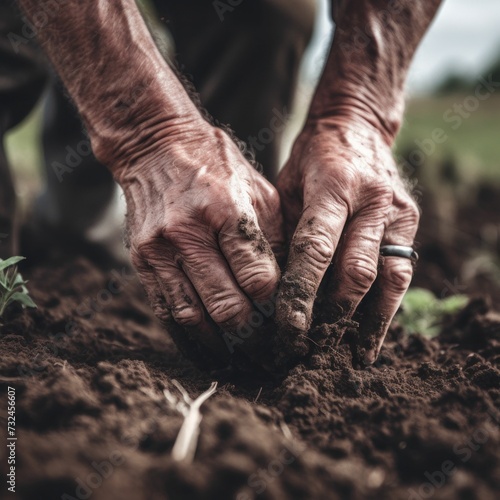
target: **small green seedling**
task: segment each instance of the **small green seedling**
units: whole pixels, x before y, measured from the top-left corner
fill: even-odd
[[[32,300],[26,287],[26,281],[24,281],[16,266],[20,261],[24,260],[24,257],[19,256],[15,256],[5,260],[0,259],[0,319],[2,316],[6,308],[12,303],[16,302],[21,304],[23,308],[27,307],[36,308],[36,304]]]
[[[428,290],[420,288],[411,288],[406,294],[403,300],[401,309],[397,317],[400,325],[404,327],[409,334],[419,333],[428,337],[433,337],[439,334],[441,325],[443,320],[446,315],[456,313],[466,305],[468,301],[467,297],[463,295],[455,295],[442,299],[438,299],[433,293]]]

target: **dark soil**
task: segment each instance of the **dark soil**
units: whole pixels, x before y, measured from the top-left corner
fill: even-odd
[[[417,248],[420,258],[412,285],[430,289],[439,297],[445,297],[459,293],[469,295],[488,295],[496,308],[500,309],[500,188],[489,185],[474,185],[466,188],[469,194],[461,199],[453,188],[445,203],[442,199],[439,189],[434,193],[427,190],[421,196],[422,219],[417,237]],[[497,263],[493,269],[489,263],[493,261]]]
[[[154,317],[132,272],[93,248],[74,247],[44,253],[34,248],[24,272],[38,310],[10,309],[0,330],[0,407],[1,423],[0,470],[4,479],[0,497],[31,499],[217,499],[422,499],[497,499],[500,486],[500,318],[483,299],[472,300],[463,311],[447,319],[437,339],[408,335],[394,322],[375,367],[354,371],[349,345],[315,347],[336,332],[320,326],[310,333],[314,349],[286,375],[270,377],[259,372],[201,371],[185,359]],[[488,272],[464,272],[477,254],[484,224],[498,223],[498,197],[483,192],[474,212],[466,207],[456,217],[451,235],[443,237],[437,229],[430,203],[419,234],[421,260],[415,282],[442,297],[457,293],[487,292],[496,306],[500,299],[498,283]],[[173,462],[170,453],[183,419],[163,395],[164,388],[176,395],[175,379],[195,398],[217,379],[220,389],[204,406],[199,443],[193,464]],[[7,492],[6,415],[8,386],[16,389],[16,494]]]
[[[394,325],[376,366],[360,371],[353,370],[350,350],[345,344],[321,354],[312,354],[281,380],[260,379],[223,372],[203,373],[184,360],[152,314],[134,277],[123,267],[100,269],[88,257],[60,254],[26,271],[30,288],[39,310],[21,312],[12,308],[1,329],[0,404],[5,410],[8,385],[16,388],[17,462],[17,488],[11,498],[43,499],[76,498],[109,499],[272,499],[401,498],[496,499],[500,482],[500,390],[500,318],[481,300],[475,301],[443,327],[443,333],[434,340],[408,335]],[[197,454],[192,464],[175,463],[170,452],[183,419],[163,397],[163,388],[176,393],[172,380],[179,380],[193,397],[199,395],[215,380],[219,380],[219,391],[205,405]],[[4,478],[7,471],[5,445],[1,447],[0,469]],[[1,422],[3,444],[7,425]]]

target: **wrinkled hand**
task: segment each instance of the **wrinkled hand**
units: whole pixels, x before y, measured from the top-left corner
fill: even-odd
[[[282,252],[284,243],[283,225],[279,197],[276,190],[247,162],[231,139],[219,129],[204,125],[198,130],[176,135],[170,140],[156,144],[155,151],[134,159],[119,180],[127,199],[129,240],[132,261],[158,317],[166,324],[174,322],[183,327],[183,334],[219,359],[228,355],[228,350],[216,327],[230,333],[238,333],[238,329],[245,326],[253,309],[253,303],[269,300],[276,290],[281,275],[273,252]],[[177,338],[180,345],[188,339]]]
[[[374,127],[358,118],[324,118],[306,126],[296,142],[289,161],[280,174],[278,182],[288,235],[293,235],[286,272],[283,278],[277,304],[277,318],[281,336],[285,336],[293,353],[304,354],[309,350],[305,335],[311,324],[315,299],[322,279],[325,287],[323,308],[330,312],[327,322],[347,325],[352,317],[359,323],[355,353],[356,361],[365,365],[372,364],[377,357],[389,325],[399,306],[412,278],[412,263],[407,259],[387,256],[379,264],[379,247],[386,244],[412,245],[417,230],[419,215],[417,206],[405,189],[392,157],[390,147]]]

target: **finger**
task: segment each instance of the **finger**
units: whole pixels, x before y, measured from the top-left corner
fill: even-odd
[[[293,351],[299,354],[307,352],[307,345],[304,341],[303,335],[309,328],[311,323],[313,306],[317,291],[326,270],[330,264],[346,221],[348,212],[347,205],[338,198],[330,198],[326,200],[315,199],[305,196],[306,207],[299,222],[291,243],[286,272],[281,282],[277,303],[277,311],[276,315],[281,337],[289,337],[282,340],[290,343]]]
[[[265,183],[258,191],[261,195],[261,199],[256,201],[255,208],[258,224],[261,229],[273,252],[276,260],[280,265],[283,264],[286,258],[286,241],[283,217],[281,206],[281,201],[277,190],[263,178],[260,183]]]
[[[391,322],[397,311],[410,284],[413,273],[412,261],[403,257],[380,257],[378,275],[377,279],[365,302],[362,306],[360,324],[358,353],[356,358],[365,365],[373,364],[377,358]],[[399,204],[397,220],[388,227],[382,244],[394,244],[412,246],[418,226],[419,216],[418,207],[411,201],[404,201]]]
[[[214,353],[219,357],[227,362],[229,361],[229,356],[224,356],[227,350],[223,340],[212,323],[206,317],[205,309],[197,293],[184,272],[174,264],[170,264],[163,259],[160,263],[155,263],[154,268],[157,279],[160,284],[166,302],[170,309],[173,318],[175,322],[186,329],[185,334],[189,335],[196,342],[208,348],[209,352]]]
[[[206,236],[202,239],[194,241],[188,234],[187,238],[181,234],[165,233],[164,237],[168,240],[167,243],[176,249],[177,255],[176,260],[196,291],[211,318],[222,330],[234,332],[245,325],[253,309],[250,301],[239,287],[225,259],[220,252],[215,235]]]
[[[171,312],[173,319],[182,326],[199,328],[208,326],[205,316],[203,305],[192,285],[184,272],[171,260],[167,256],[171,252],[167,247],[166,243],[163,242],[159,244],[154,256],[149,256],[148,261],[154,272],[160,286],[167,305]]]
[[[198,312],[195,310],[200,302],[188,281],[182,281],[182,275],[173,272],[169,273],[164,272],[164,267],[161,273],[157,274],[152,266],[136,252],[131,253],[132,262],[137,271],[140,280],[155,314],[185,356],[205,366],[211,366],[215,362],[220,366],[227,364],[229,360],[228,356],[224,356],[226,350],[221,338],[204,322],[197,323]],[[175,287],[176,280],[180,280],[181,286]],[[177,309],[177,314],[173,314],[173,309]],[[182,287],[184,293],[180,292]]]
[[[358,344],[355,348],[355,357],[357,362],[364,366],[369,366],[376,361],[391,322],[395,315],[410,284],[413,273],[413,266],[409,259],[398,257],[381,257],[381,262],[377,279],[361,307]]]
[[[277,260],[280,256],[284,257],[284,238],[280,234],[282,230],[282,221],[277,219],[280,229],[274,232],[274,249],[253,217],[246,214],[239,217],[231,217],[232,222],[224,226],[219,233],[219,246],[230,268],[238,286],[252,302],[252,310],[244,318],[244,323],[239,323],[236,332],[237,336],[224,336],[230,351],[242,351],[249,360],[265,367],[271,365],[274,357],[271,344],[272,339],[271,335],[274,324],[272,318],[275,308],[276,294],[280,277],[280,270]],[[244,360],[239,359],[237,364],[242,365]],[[272,224],[269,219],[268,228]],[[277,250],[280,246],[282,251]]]
[[[132,263],[137,272],[140,281],[143,287],[149,302],[157,318],[163,323],[168,323],[172,318],[171,313],[165,301],[161,287],[155,276],[153,269],[149,265],[146,260],[141,257],[137,251],[132,250],[130,255]]]
[[[229,353],[238,366],[242,365],[245,358],[259,364],[265,359],[262,355],[262,341],[267,341],[264,329],[255,327],[263,324],[265,318],[259,313],[255,311],[251,302],[242,290],[223,256],[218,249],[207,250],[200,248],[199,259],[193,259],[187,254],[183,255],[182,267],[203,302],[209,315],[222,331],[221,335],[225,346],[225,351]]]
[[[384,232],[388,209],[380,206],[375,206],[359,211],[350,221],[334,260],[332,276],[328,285],[327,299],[328,305],[326,322],[339,324],[338,339],[343,335],[343,330],[348,324],[358,306],[376,279],[380,245]]]
[[[277,189],[279,193],[282,207],[282,212],[284,216],[285,234],[288,239],[291,240],[296,229],[298,221],[300,220],[302,207],[303,207],[303,192],[296,188],[296,183],[291,183],[287,174],[287,167],[284,167],[280,173],[277,182]]]
[[[280,277],[280,271],[271,246],[257,222],[255,214],[246,213],[236,217],[231,217],[229,222],[220,230],[218,239],[220,248],[240,289],[254,302],[268,301],[276,292]]]

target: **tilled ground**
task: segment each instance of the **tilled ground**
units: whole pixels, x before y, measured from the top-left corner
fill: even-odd
[[[11,308],[0,334],[0,415],[6,414],[8,386],[16,389],[16,493],[9,498],[44,499],[224,499],[418,499],[422,498],[471,499],[497,499],[500,485],[500,317],[481,300],[474,301],[456,317],[449,318],[438,339],[407,335],[397,325],[393,326],[377,365],[362,371],[352,369],[350,349],[345,345],[311,353],[283,379],[257,379],[228,372],[201,372],[184,360],[153,316],[132,273],[119,265],[98,268],[88,256],[61,254],[25,271],[38,310],[21,312]],[[193,464],[175,463],[170,453],[183,419],[163,395],[164,388],[177,395],[173,380],[179,380],[192,397],[199,395],[216,379],[220,389],[204,406],[198,449]],[[7,472],[6,446],[0,446],[0,470],[4,479]],[[2,419],[0,435],[5,444],[6,422]]]

